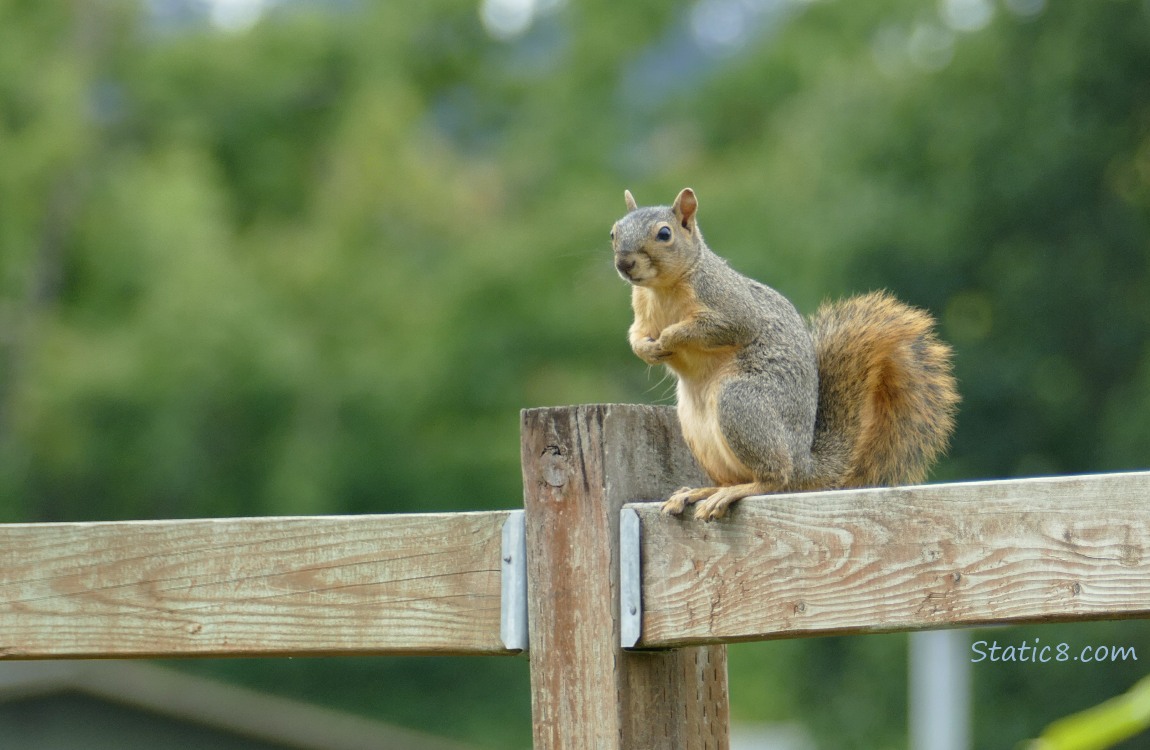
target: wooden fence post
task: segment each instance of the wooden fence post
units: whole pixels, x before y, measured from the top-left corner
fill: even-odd
[[[594,405],[526,410],[522,414],[522,459],[525,497],[534,750],[586,749],[607,750],[725,750],[728,746],[728,708],[725,646],[717,645],[648,652],[628,652],[620,649],[619,584],[619,517],[624,502],[661,499],[681,485],[706,481],[682,441],[673,410],[667,407]]]

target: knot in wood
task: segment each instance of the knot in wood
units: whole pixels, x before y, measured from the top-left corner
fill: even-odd
[[[552,444],[545,447],[540,458],[540,468],[543,481],[549,486],[558,488],[567,484],[570,474],[569,462],[561,446]]]

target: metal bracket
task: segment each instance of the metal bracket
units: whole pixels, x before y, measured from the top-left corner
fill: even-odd
[[[508,650],[526,652],[529,644],[528,627],[526,549],[524,510],[510,511],[502,529],[501,574],[501,615],[500,632],[502,643]]]
[[[620,623],[621,648],[633,648],[640,638],[642,618],[640,548],[640,523],[638,514],[634,509],[624,508],[620,511]]]

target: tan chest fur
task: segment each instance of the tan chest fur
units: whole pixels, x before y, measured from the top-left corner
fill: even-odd
[[[718,399],[724,381],[735,374],[735,357],[737,350],[733,347],[686,346],[677,350],[666,362],[677,377],[677,410],[684,437],[699,463],[717,484],[724,485],[753,481],[752,471],[735,456],[721,430],[718,417]],[[706,308],[687,285],[657,288],[633,287],[632,301],[635,317],[634,329],[642,335],[655,339],[670,325],[688,320]]]

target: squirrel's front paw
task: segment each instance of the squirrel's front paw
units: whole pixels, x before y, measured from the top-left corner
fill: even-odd
[[[633,345],[633,350],[637,356],[649,364],[654,365],[662,364],[664,360],[671,356],[672,352],[664,349],[656,339],[648,338]]]

